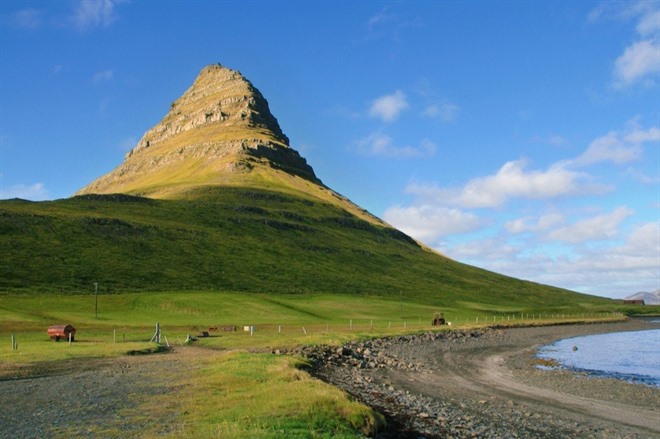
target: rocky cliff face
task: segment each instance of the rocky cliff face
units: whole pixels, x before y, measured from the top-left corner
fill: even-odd
[[[235,173],[247,174],[260,167],[273,169],[320,184],[313,170],[297,152],[289,146],[289,140],[282,131],[276,119],[271,113],[267,102],[260,92],[238,72],[219,65],[212,65],[204,68],[192,85],[181,97],[172,103],[169,111],[161,122],[146,132],[135,147],[126,155],[125,160],[118,168],[82,189],[77,194],[102,193],[132,193],[157,196],[183,188],[226,183]]]

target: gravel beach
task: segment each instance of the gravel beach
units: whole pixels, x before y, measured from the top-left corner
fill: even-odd
[[[660,388],[628,383],[613,379],[593,378],[563,370],[539,370],[534,355],[538,347],[561,338],[607,332],[640,330],[660,327],[640,320],[621,323],[572,325],[521,328],[461,330],[385,338],[352,343],[339,347],[300,347],[287,353],[308,357],[313,364],[310,373],[344,390],[388,416],[388,429],[379,434],[379,438],[641,438],[660,438]],[[161,420],[144,412],[144,402],[156,396],[176,399],[177,386],[195,365],[200,356],[216,356],[224,353],[201,348],[181,347],[164,354],[106,359],[79,359],[19,367],[0,364],[0,438],[140,437],[144,431],[166,435],[176,431],[176,416]]]
[[[624,323],[592,324],[460,331],[389,338],[348,344],[341,348],[311,349],[304,354],[315,361],[314,373],[319,377],[345,390],[358,399],[386,414],[390,421],[390,430],[382,433],[381,437],[438,438],[568,438],[660,438],[660,389],[613,379],[588,377],[584,374],[561,370],[540,370],[535,356],[536,348],[562,338],[599,333],[652,329],[660,326],[639,320],[632,320]]]

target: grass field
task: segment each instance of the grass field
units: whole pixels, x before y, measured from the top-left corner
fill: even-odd
[[[313,378],[299,368],[305,363],[297,358],[271,354],[275,350],[305,344],[337,344],[353,339],[426,331],[499,324],[551,323],[560,320],[597,320],[617,318],[620,314],[611,308],[596,305],[556,306],[547,309],[461,302],[455,307],[443,308],[425,303],[408,302],[405,298],[340,296],[324,294],[288,295],[251,294],[236,292],[180,292],[167,292],[83,295],[30,294],[0,294],[0,363],[7,367],[77,358],[118,357],[130,351],[154,351],[157,345],[150,343],[157,321],[161,326],[163,344],[182,345],[188,334],[196,336],[212,327],[219,327],[206,338],[199,338],[193,345],[210,349],[218,354],[191,362],[191,373],[175,384],[182,389],[174,396],[164,396],[143,402],[145,412],[178,418],[176,437],[270,438],[289,437],[361,437],[384,423],[382,417],[367,407],[353,401],[340,391]],[[70,323],[78,330],[73,344],[49,341],[46,328],[54,323]],[[442,312],[453,325],[440,328],[430,326],[433,312]],[[223,326],[237,326],[237,332],[223,332]],[[18,340],[18,350],[11,348],[11,334]],[[243,331],[243,326],[254,326],[253,333]]]
[[[24,354],[19,361],[30,361],[28,351],[32,344],[40,344],[41,355],[47,356],[36,360],[58,359],[58,352],[88,350],[86,355],[94,357],[94,345],[146,342],[153,337],[156,323],[160,324],[162,334],[170,344],[182,343],[188,335],[197,336],[206,330],[211,337],[198,339],[200,345],[221,349],[250,348],[276,349],[303,344],[335,344],[355,337],[367,337],[432,329],[431,323],[434,312],[442,312],[453,327],[549,321],[561,319],[605,318],[617,308],[589,304],[540,308],[489,305],[463,302],[454,307],[442,307],[423,303],[407,302],[405,298],[340,296],[323,294],[285,295],[252,294],[231,292],[181,292],[70,295],[38,294],[0,294],[0,335],[8,340],[11,334],[16,334]],[[47,343],[46,330],[49,325],[69,323],[77,328],[76,343],[69,349],[61,349],[56,343]],[[0,352],[0,358],[7,360],[9,340]],[[235,332],[222,331],[224,327],[237,327]],[[123,349],[119,348],[108,353],[112,356]],[[255,328],[251,332],[243,331],[246,326]]]

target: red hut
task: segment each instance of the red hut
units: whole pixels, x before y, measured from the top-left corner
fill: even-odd
[[[48,335],[51,339],[55,341],[59,341],[60,339],[69,340],[69,334],[73,342],[76,330],[72,325],[68,324],[66,325],[53,325],[48,328]]]

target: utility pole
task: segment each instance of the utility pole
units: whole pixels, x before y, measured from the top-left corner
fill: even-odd
[[[95,287],[95,318],[98,318],[98,282],[94,283]]]

